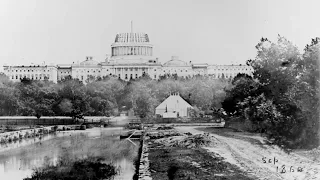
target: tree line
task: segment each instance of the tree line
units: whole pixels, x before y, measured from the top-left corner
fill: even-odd
[[[230,80],[226,79],[218,80],[203,76],[198,76],[187,78],[178,77],[175,75],[168,75],[162,76],[160,80],[153,80],[145,73],[141,78],[128,81],[124,81],[114,76],[108,76],[97,79],[92,78],[84,84],[80,80],[67,77],[57,83],[53,83],[49,81],[32,80],[25,78],[18,82],[11,82],[3,73],[0,77],[0,116],[12,116],[16,115],[41,117],[42,116],[70,116],[74,118],[85,116],[115,116],[124,110],[133,109],[136,115],[142,118],[152,118],[154,115],[154,109],[173,92],[179,92],[184,99],[195,107],[195,116],[204,115],[207,110],[217,108],[221,108],[221,102],[226,94],[223,89],[230,84]]]

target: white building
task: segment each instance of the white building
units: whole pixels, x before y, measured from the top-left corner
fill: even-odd
[[[178,93],[176,94],[172,94],[165,100],[159,105],[157,106],[155,110],[155,114],[161,117],[166,118],[189,117],[189,110],[193,108],[188,102],[186,102]]]
[[[85,83],[88,78],[96,78],[106,76],[116,76],[127,81],[141,77],[144,73],[149,75],[153,79],[159,79],[159,76],[167,74],[175,74],[182,77],[191,77],[197,75],[209,76],[213,78],[231,78],[240,73],[252,74],[253,71],[251,67],[244,65],[219,65],[197,64],[180,60],[177,56],[172,56],[172,59],[163,64],[160,63],[153,55],[153,47],[147,34],[143,33],[134,33],[121,33],[117,34],[114,42],[111,46],[111,57],[102,62],[95,61],[92,57],[88,56],[85,60],[79,63],[51,65],[34,65],[4,66],[4,72],[12,81],[19,81],[24,77],[36,80],[43,80],[47,78],[51,81],[56,82],[68,76],[82,81]]]
[[[5,65],[4,67],[4,71],[7,76],[8,76],[10,80],[18,82],[19,81],[24,78],[27,78],[33,80],[44,80],[46,79],[50,81],[57,82],[57,67],[54,65],[47,65],[41,64],[43,65],[25,65],[13,66],[9,66]]]

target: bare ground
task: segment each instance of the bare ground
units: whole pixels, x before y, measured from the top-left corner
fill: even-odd
[[[227,162],[223,161],[223,158],[215,156],[215,154],[200,148],[173,147],[163,146],[163,144],[153,143],[149,150],[150,170],[152,179],[159,180],[207,180],[211,179],[220,180],[253,180],[256,178],[250,178],[237,167]]]
[[[229,129],[205,128],[197,127],[199,128],[191,127],[176,127],[176,129],[183,133],[189,132],[193,134],[197,134],[205,132],[209,132],[211,136],[215,139],[215,146],[204,147],[204,149],[219,155],[227,162],[241,168],[239,169],[250,176],[248,177],[255,177],[255,179],[268,179],[272,180],[283,179],[287,180],[314,179],[320,179],[320,163],[319,158],[308,158],[308,156],[303,156],[301,152],[297,153],[295,152],[288,154],[276,146],[272,146],[268,145],[265,138],[259,135],[250,133],[233,132]]]

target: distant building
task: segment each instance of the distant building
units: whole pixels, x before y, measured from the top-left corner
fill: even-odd
[[[205,63],[200,64],[192,63],[191,61],[188,63],[179,59],[178,56],[172,56],[172,59],[162,64],[153,55],[153,46],[150,42],[149,36],[144,33],[134,33],[121,33],[117,34],[114,42],[111,46],[111,56],[102,62],[93,61],[93,57],[89,56],[83,61],[79,63],[51,65],[34,65],[4,66],[4,72],[12,81],[19,81],[24,77],[35,80],[42,80],[47,79],[51,81],[56,82],[70,76],[73,78],[78,79],[86,83],[88,79],[96,78],[106,76],[116,76],[123,80],[129,81],[131,79],[136,79],[140,77],[144,74],[148,74],[153,79],[159,79],[160,76],[167,75],[176,75],[182,77],[190,77],[198,75],[207,76],[214,78],[230,78],[234,77],[239,73],[245,73],[251,75],[253,71],[251,67],[244,65],[209,65]]]
[[[24,78],[28,78],[32,80],[44,80],[46,79],[50,81],[57,82],[57,66],[53,65],[46,65],[42,64],[44,65],[25,65],[13,66],[9,66],[5,65],[4,68],[4,73],[8,76],[10,80],[15,81],[19,81]]]
[[[189,110],[193,108],[188,102],[186,102],[178,93],[176,94],[172,94],[165,100],[159,105],[156,107],[155,112],[156,115],[165,118],[171,118],[184,117],[188,117],[189,115]]]

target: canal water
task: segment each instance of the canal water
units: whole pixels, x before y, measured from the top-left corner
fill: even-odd
[[[55,164],[59,158],[84,158],[90,156],[96,156],[103,157],[107,163],[112,163],[118,168],[120,173],[114,178],[117,180],[131,180],[135,172],[134,161],[138,156],[139,142],[119,139],[119,135],[123,130],[120,128],[93,128],[85,130],[58,132],[54,134],[47,135],[40,138],[25,139],[20,141],[0,146],[0,180],[20,180],[27,177],[31,177],[34,168],[38,168],[43,166],[48,163]]]

